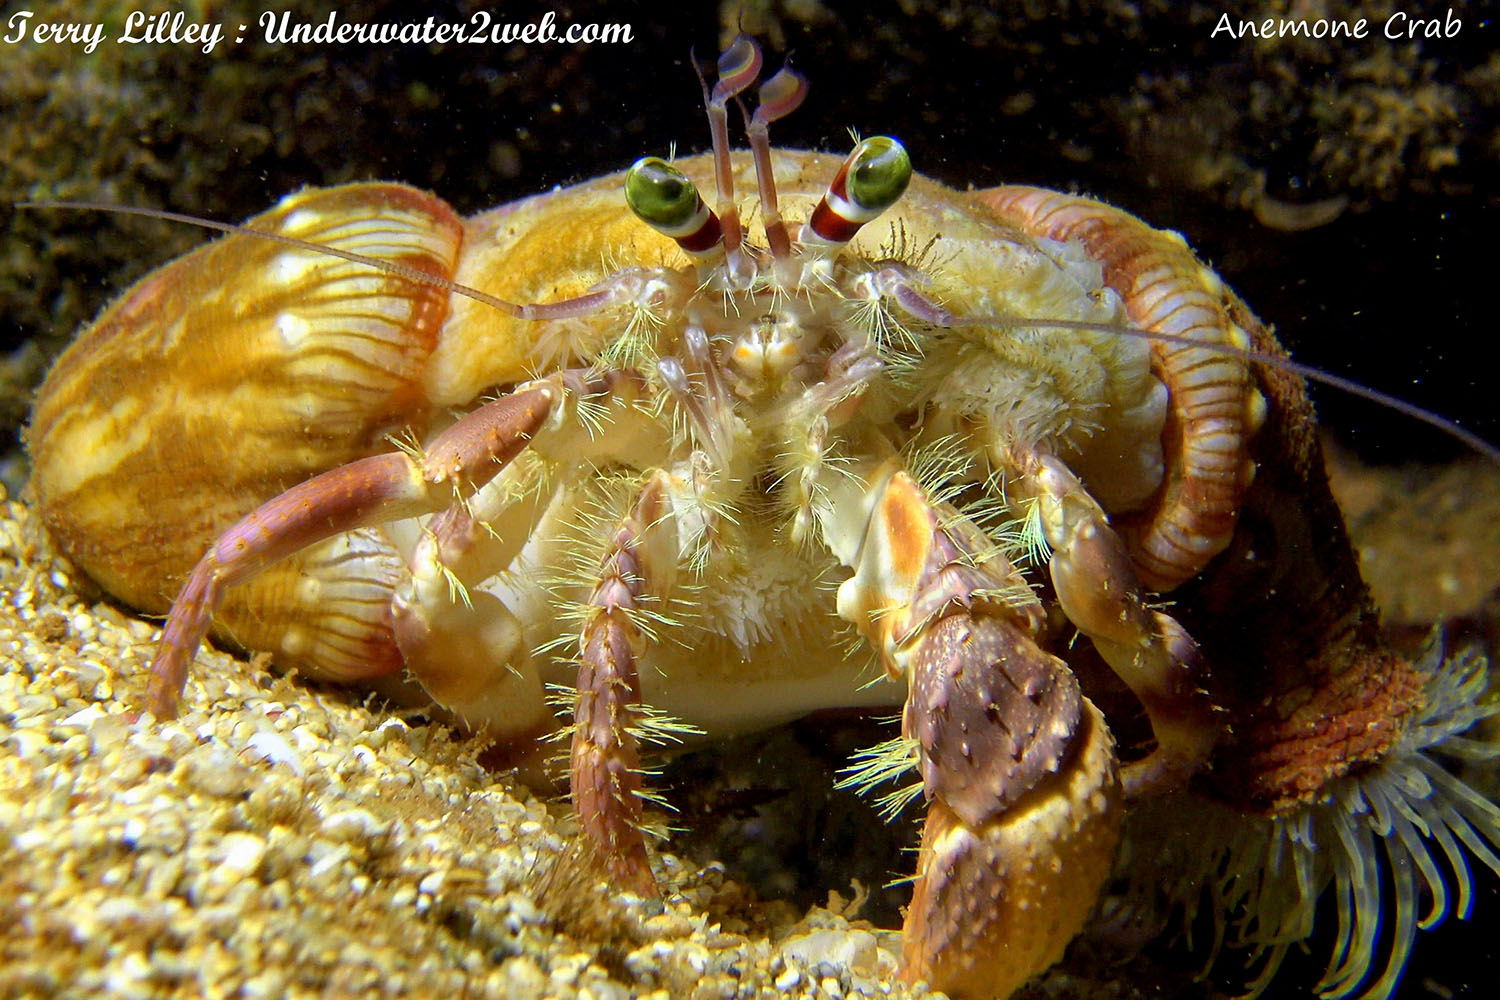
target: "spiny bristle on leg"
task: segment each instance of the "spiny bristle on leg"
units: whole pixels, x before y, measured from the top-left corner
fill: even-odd
[[[643,704],[637,706],[637,714],[629,730],[641,744],[653,746],[681,745],[686,741],[706,737],[705,730],[651,705]]]
[[[1471,856],[1500,875],[1500,809],[1443,766],[1442,758],[1487,762],[1500,761],[1500,743],[1460,735],[1480,721],[1500,713],[1500,702],[1484,700],[1489,675],[1482,656],[1469,651],[1444,661],[1438,643],[1424,658],[1427,701],[1387,755],[1371,767],[1335,780],[1317,800],[1275,818],[1248,816],[1185,796],[1172,796],[1139,809],[1129,825],[1121,866],[1131,884],[1126,906],[1139,913],[1180,911],[1185,928],[1192,924],[1202,905],[1212,906],[1216,932],[1210,962],[1223,944],[1251,950],[1249,962],[1262,964],[1248,991],[1256,996],[1270,983],[1288,949],[1312,935],[1318,900],[1330,888],[1335,894],[1338,922],[1330,963],[1314,989],[1326,1000],[1389,1000],[1399,983],[1419,929],[1430,929],[1451,914],[1467,919],[1474,901]],[[1159,836],[1167,827],[1178,831],[1188,826],[1226,832],[1217,838]],[[1426,913],[1417,914],[1425,893]]]
[[[954,503],[968,486],[985,478],[980,465],[982,455],[965,434],[945,434],[934,438],[916,438],[906,449],[904,455],[906,470],[922,491],[926,493],[934,505]]]
[[[607,367],[630,368],[649,372],[661,354],[659,342],[663,324],[660,312],[649,306],[634,302],[627,304],[628,317],[613,339],[596,349],[598,363]]]
[[[1024,552],[1027,564],[1037,566],[1045,566],[1049,564],[1052,555],[1051,548],[1047,540],[1041,516],[1041,497],[1036,497],[1026,501],[1024,505],[1024,514],[1020,519],[1018,544]]]
[[[886,782],[898,780],[917,769],[919,745],[916,740],[905,736],[898,736],[854,753],[850,764],[840,770],[841,777],[834,786],[839,790],[851,789],[863,795],[872,793],[875,787]],[[907,805],[922,794],[923,784],[919,778],[875,799],[879,815],[887,822],[892,822]]]
[[[705,738],[707,734],[700,728],[652,705],[636,704],[632,709],[626,731],[637,740],[643,751],[676,746]],[[541,742],[556,745],[561,749],[545,758],[547,768],[560,771],[566,768],[570,758],[569,746],[577,729],[577,723],[570,723],[542,736]],[[548,682],[545,686],[545,702],[563,717],[572,712],[578,701],[577,688],[571,685]],[[665,812],[676,813],[676,809],[662,789],[642,786],[634,791],[635,797],[645,805]],[[680,832],[676,828],[657,823],[643,822],[638,827],[648,838],[664,842],[672,832]],[[644,761],[632,771],[644,778],[659,779],[663,770],[656,759]]]
[[[865,332],[865,341],[871,350],[891,368],[909,371],[922,359],[923,343],[916,331],[893,312],[883,298],[850,299],[850,325]]]

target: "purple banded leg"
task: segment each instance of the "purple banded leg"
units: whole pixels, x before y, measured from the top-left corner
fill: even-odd
[[[532,442],[528,455],[463,502],[457,502],[428,522],[389,601],[391,625],[404,667],[434,701],[455,714],[469,731],[489,735],[506,766],[518,768],[536,787],[553,783],[541,738],[558,729],[521,622],[500,596],[477,587],[496,574],[512,568],[554,503],[555,491],[543,487],[544,470],[553,464],[549,454],[573,463],[592,456],[605,461],[640,444],[629,428],[638,395],[636,382],[624,372],[568,371],[555,378],[562,392],[549,410],[546,434]],[[610,427],[610,434],[597,436],[578,410],[587,404],[591,419]]]
[[[538,385],[477,409],[438,437],[420,461],[400,451],[362,459],[312,478],[263,504],[226,531],[197,564],[171,610],[152,666],[148,692],[148,709],[159,718],[174,718],[189,666],[208,629],[224,589],[316,541],[363,526],[397,520],[441,509],[468,495],[495,476],[525,445],[550,413],[557,389]]]
[[[636,736],[631,732],[641,695],[636,656],[645,636],[632,619],[640,611],[647,584],[645,532],[660,521],[665,502],[659,479],[653,478],[643,489],[631,513],[621,520],[602,556],[598,582],[588,600],[588,613],[581,633],[575,721],[570,758],[573,805],[586,832],[600,848],[610,871],[626,888],[648,898],[659,895],[646,853],[643,828],[642,781]]]

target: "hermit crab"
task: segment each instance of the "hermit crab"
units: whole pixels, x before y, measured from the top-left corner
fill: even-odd
[[[787,68],[766,79],[746,120],[750,152],[729,150],[729,106],[760,78],[761,50],[741,36],[704,87],[714,151],[672,163],[647,157],[624,172],[461,219],[432,195],[389,183],[306,191],[139,282],[73,344],[40,392],[29,434],[37,506],[64,551],[114,596],[147,612],[170,611],[151,668],[150,712],[174,714],[195,652],[208,632],[308,675],[421,694],[531,768],[561,733],[580,823],[623,886],[653,895],[639,744],[688,731],[729,734],[832,706],[903,705],[900,736],[866,754],[849,779],[866,786],[916,771],[893,805],[921,797],[928,811],[904,935],[903,974],[961,997],[1003,997],[1055,961],[1086,921],[1116,863],[1135,887],[1122,901],[1141,910],[1212,905],[1222,937],[1267,953],[1266,978],[1289,945],[1308,936],[1316,897],[1335,886],[1341,927],[1325,995],[1390,995],[1412,942],[1418,893],[1432,895],[1422,926],[1470,906],[1469,855],[1500,872],[1500,811],[1449,774],[1433,754],[1497,755],[1458,734],[1483,716],[1484,667],[1471,658],[1414,663],[1385,650],[1324,479],[1302,383],[1269,333],[1177,237],[1089,199],[1018,186],[962,194],[919,176],[894,138],[864,138],[846,159],[772,149],[768,126],[800,105],[807,83]],[[1149,747],[1116,751],[1113,725],[1058,652],[1080,633],[1149,720]],[[1227,837],[1120,836],[1189,809],[1218,816]],[[1397,921],[1382,938],[1378,855],[1388,858]],[[548,687],[568,687],[565,722]]]

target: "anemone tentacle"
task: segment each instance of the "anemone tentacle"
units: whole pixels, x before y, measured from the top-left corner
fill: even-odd
[[[1488,764],[1500,761],[1500,742],[1466,734],[1478,723],[1500,713],[1500,700],[1485,697],[1490,677],[1484,656],[1470,649],[1446,659],[1436,640],[1421,658],[1426,700],[1390,751],[1377,764],[1333,781],[1317,800],[1275,817],[1249,816],[1212,803],[1177,795],[1138,811],[1128,828],[1120,866],[1129,886],[1122,905],[1133,918],[1163,923],[1179,918],[1185,933],[1206,904],[1214,915],[1213,961],[1224,946],[1249,950],[1248,966],[1259,966],[1247,992],[1255,997],[1271,982],[1289,948],[1311,936],[1320,897],[1333,891],[1338,922],[1328,966],[1314,989],[1325,1000],[1388,1000],[1395,992],[1419,931],[1432,928],[1450,915],[1468,919],[1474,896],[1472,863],[1477,860],[1500,876],[1500,808],[1445,766],[1444,760]],[[1206,820],[1203,828],[1227,831],[1219,838],[1163,838],[1152,832],[1196,820]]]

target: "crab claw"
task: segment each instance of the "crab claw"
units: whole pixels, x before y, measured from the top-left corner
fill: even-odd
[[[903,979],[924,980],[958,1000],[1002,998],[1057,961],[1084,924],[1111,869],[1124,811],[1112,739],[1098,709],[1079,693],[1077,681],[1060,661],[1041,651],[1017,623],[1001,617],[974,617],[963,611],[930,624],[923,635],[903,728],[919,743],[925,794],[929,802],[913,897],[903,931]]]

